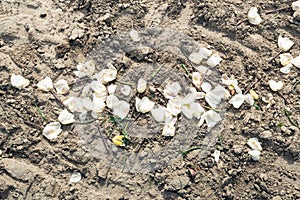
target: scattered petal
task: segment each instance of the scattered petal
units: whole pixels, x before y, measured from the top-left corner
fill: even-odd
[[[192,75],[192,82],[198,87],[202,86],[201,85],[203,75],[199,72],[193,72]]]
[[[209,69],[210,68],[202,65],[199,66],[195,67],[197,71],[201,73],[202,74],[206,74],[204,75],[208,76],[213,72]]]
[[[112,94],[113,95],[108,95],[106,100],[106,104],[108,108],[113,109],[115,106],[116,105],[118,104],[119,100],[116,96]]]
[[[101,83],[98,81],[92,81],[90,85],[92,90],[98,95],[96,96],[106,96],[107,94],[107,90],[105,86]]]
[[[256,25],[260,24],[262,22],[262,18],[260,16],[258,12],[258,9],[255,7],[251,7],[248,13],[248,19],[251,24]]]
[[[123,87],[121,89],[121,93],[125,96],[129,96],[131,91],[131,87],[127,85],[123,85]]]
[[[121,146],[125,146],[124,140],[123,142],[124,136],[122,135],[117,135],[112,138],[113,144],[119,147]]]
[[[79,63],[77,66],[77,70],[79,71],[74,71],[75,74],[80,78],[87,76],[90,77],[94,74],[95,70],[95,65],[94,61],[90,60],[91,61],[88,61],[84,63]]]
[[[130,104],[125,101],[122,100],[115,103],[117,104],[113,106],[113,114],[116,115],[122,119],[123,119],[128,115],[130,108]]]
[[[132,41],[137,42],[139,42],[140,41],[140,37],[138,31],[137,31],[134,29],[132,29],[129,34]]]
[[[257,138],[250,138],[247,143],[253,150],[262,151],[262,148]]]
[[[200,47],[199,49],[199,53],[202,58],[206,59],[210,56],[212,55],[212,50],[208,49],[204,47]]]
[[[277,91],[282,89],[283,87],[283,83],[284,82],[280,81],[277,82],[273,80],[269,80],[269,82],[268,82],[270,87],[273,91]]]
[[[143,79],[141,77],[138,81],[137,85],[137,89],[138,93],[142,93],[146,90],[147,86],[147,82]]]
[[[191,109],[195,111],[194,112],[193,114],[195,118],[200,119],[203,114],[205,113],[205,109],[198,103],[194,103],[191,105]]]
[[[94,79],[95,78],[100,82],[103,84],[107,84],[107,83],[112,81],[116,79],[117,73],[117,69],[112,65],[108,65],[109,68],[107,69],[103,69],[99,72],[94,75]]]
[[[233,96],[229,102],[231,104],[236,108],[239,108],[243,103],[245,99],[244,95],[240,94],[235,94],[237,95]]]
[[[11,79],[11,85],[16,88],[20,89],[24,88],[29,85],[30,81],[29,80],[24,78],[23,76],[19,75],[12,74]]]
[[[219,85],[217,85],[214,89],[208,92],[207,93],[205,97],[206,102],[211,106],[209,107],[216,108],[221,102],[221,100],[225,98],[226,90],[225,88]]]
[[[295,11],[300,10],[300,1],[299,0],[292,3],[292,9]]]
[[[53,83],[50,77],[46,76],[46,78],[38,82],[37,86],[38,88],[39,89],[43,91],[47,92],[53,89]]]
[[[167,109],[159,105],[158,107],[151,110],[152,117],[153,117],[155,121],[160,122],[166,121],[165,120],[165,111]]]
[[[288,65],[289,64],[290,64],[293,59],[293,56],[289,53],[283,53],[279,55],[280,59],[280,63],[284,66]]]
[[[163,93],[165,97],[165,98],[170,99],[175,98],[181,89],[181,87],[179,83],[178,82],[175,82],[167,84],[163,92]]]
[[[190,87],[190,92],[191,92],[195,95],[195,99],[201,99],[205,98],[205,93],[203,92],[197,92],[197,91],[194,87]]]
[[[201,118],[202,118],[206,121],[208,128],[209,129],[213,128],[215,126],[222,120],[219,114],[216,112],[212,110],[208,110],[210,111],[205,112]],[[200,120],[201,122],[201,119]]]
[[[289,63],[291,64],[289,64],[284,67],[280,68],[280,71],[285,74],[289,74],[292,68],[293,68],[293,64]]]
[[[220,153],[222,153],[218,150],[215,150],[213,154],[214,159],[217,164],[218,162],[220,157]]]
[[[295,67],[300,68],[300,55],[296,57],[290,62],[295,66]]]
[[[117,86],[113,84],[112,84],[108,86],[107,85],[107,90],[109,94],[114,94],[116,90]]]
[[[59,122],[52,122],[48,124],[47,124],[43,130],[42,134],[47,138],[50,140],[53,139],[57,138],[58,135],[62,132],[61,125]]]
[[[167,104],[167,111],[171,113],[173,116],[177,116],[181,111],[182,106],[181,105],[180,101],[177,99],[170,99]]]
[[[70,88],[69,87],[67,81],[63,79],[62,79],[58,81],[54,84],[54,86],[58,94],[66,94],[68,93]]]
[[[222,60],[222,59],[219,55],[215,54],[212,55],[212,57],[211,55],[207,61],[207,63],[210,67],[214,67],[218,65]]]
[[[135,98],[136,102],[136,109],[137,111],[142,113],[146,113],[152,110],[154,106],[154,102],[151,101],[151,99],[150,101],[148,97],[144,97],[141,99],[140,99],[137,97]]]
[[[248,105],[252,105],[250,106],[254,105],[254,101],[255,103],[253,96],[252,98],[251,94],[248,94],[244,95],[244,100],[248,103],[250,104]]]
[[[80,173],[78,172],[73,172],[69,180],[69,183],[76,183],[80,181],[82,177]]]
[[[210,91],[211,89],[212,91],[212,85],[211,84],[207,82],[203,82],[202,86],[201,84],[201,89],[206,93]]]
[[[278,40],[278,44],[279,48],[283,51],[288,51],[294,44],[294,42],[288,38],[287,37],[283,37],[280,35],[279,34]]]
[[[260,157],[261,152],[257,150],[251,150],[248,152],[251,157],[254,161],[258,161]]]
[[[61,112],[58,117],[58,119],[61,123],[61,124],[65,125],[70,124],[75,122],[74,115],[71,113],[67,111],[69,110],[65,109],[62,111]]]
[[[104,111],[106,105],[105,104],[103,100],[103,98],[99,97],[98,98],[95,94],[93,97],[93,111],[97,113],[99,113],[103,112],[103,109]]]
[[[249,92],[253,99],[258,100],[259,98],[258,94],[253,90],[251,89]]]
[[[200,53],[196,53],[198,52],[194,53],[193,53],[189,55],[189,60],[195,64],[200,64],[203,59],[203,58]]]
[[[172,120],[164,125],[162,135],[168,137],[173,137],[175,134],[175,129],[176,131],[175,124],[177,120],[177,119],[175,116]]]

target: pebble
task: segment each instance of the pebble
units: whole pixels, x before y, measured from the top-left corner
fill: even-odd
[[[259,134],[260,138],[261,138],[265,139],[270,138],[272,137],[272,133],[269,131],[264,131],[262,132],[261,132],[260,136]]]

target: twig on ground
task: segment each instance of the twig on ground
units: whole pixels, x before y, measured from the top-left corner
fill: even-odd
[[[278,90],[277,93],[281,98],[283,98],[286,104],[289,104],[289,102],[282,94],[282,92],[281,94]]]
[[[268,14],[269,14],[280,11],[289,9],[290,8],[291,8],[290,4],[289,6],[284,7],[272,10],[266,11],[263,13]]]
[[[248,93],[250,89],[251,90],[259,81],[259,79],[256,79],[244,93],[244,95]]]
[[[270,59],[268,62],[269,63],[278,57],[283,51],[281,49],[276,55],[271,58]]]

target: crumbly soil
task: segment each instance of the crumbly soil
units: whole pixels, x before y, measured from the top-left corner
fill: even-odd
[[[286,75],[281,73],[279,59],[268,61],[280,51],[277,45],[277,39],[280,34],[290,38],[296,43],[289,52],[295,56],[299,55],[300,34],[299,17],[293,17],[293,10],[289,8],[267,14],[267,11],[289,6],[292,2],[273,0],[265,2],[252,0],[248,1],[229,0],[225,1],[168,0],[116,1],[55,0],[51,1],[35,0],[30,1],[10,0],[2,0],[0,6],[0,195],[0,199],[275,199],[300,199],[300,143],[299,134],[300,98],[299,69],[295,67]],[[49,141],[41,134],[44,126],[51,121],[55,121],[63,107],[52,94],[37,90],[36,83],[47,75],[54,80],[63,78],[72,83],[75,79],[74,71],[78,62],[84,61],[95,46],[116,33],[130,31],[133,26],[137,30],[152,27],[171,29],[181,32],[200,44],[208,45],[222,56],[223,61],[217,68],[220,74],[234,75],[244,93],[251,86],[261,98],[271,92],[274,97],[274,103],[268,108],[266,103],[259,100],[256,107],[245,104],[238,110],[228,105],[223,120],[224,127],[218,139],[218,147],[221,151],[220,160],[217,164],[209,153],[206,157],[200,156],[201,149],[193,151],[185,157],[180,156],[163,167],[144,173],[131,173],[122,171],[119,167],[109,166],[91,153],[83,144],[82,138],[72,125],[63,127],[63,132],[57,139]],[[250,137],[258,137],[264,150],[258,162],[253,161],[248,154],[249,148],[246,143]],[[12,87],[10,83],[11,73],[21,74],[32,82],[27,88],[20,90]],[[251,6],[257,6],[264,21],[255,27],[244,20]],[[201,128],[190,142],[190,146],[201,146],[205,137],[205,129]],[[284,81],[284,88],[279,92],[272,92],[267,84],[270,79]],[[69,179],[73,171],[82,173],[82,180],[77,183],[69,183]],[[127,55],[132,62],[138,63],[134,56]],[[138,61],[147,63],[149,58],[143,57]],[[137,122],[145,124],[146,115]],[[147,148],[152,152],[155,141]],[[172,64],[179,65],[182,60],[178,59]],[[169,57],[158,53],[161,59]],[[190,173],[191,169],[195,171],[195,176]],[[161,136],[157,142],[163,143]],[[45,117],[41,116],[40,108]]]

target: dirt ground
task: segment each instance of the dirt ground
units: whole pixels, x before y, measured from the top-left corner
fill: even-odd
[[[300,54],[300,16],[293,17],[292,8],[266,13],[268,11],[289,6],[292,1],[281,1],[277,0],[263,1],[250,0],[246,1],[232,0],[221,1],[171,0],[110,1],[60,0],[45,1],[41,0],[0,0],[0,154],[0,199],[244,199],[300,199],[300,130],[296,123],[300,123],[300,98],[299,69],[294,67],[289,74],[281,74],[279,58],[268,61],[280,51],[277,45],[278,35],[285,35],[296,43],[289,52],[295,56]],[[129,32],[133,28],[139,30],[151,27],[170,29],[184,34],[200,44],[210,45],[212,49],[220,54],[223,59],[218,69],[220,74],[234,75],[244,93],[251,85],[261,98],[272,92],[275,101],[268,109],[263,101],[258,101],[259,108],[245,104],[237,110],[228,104],[223,122],[224,126],[219,143],[221,147],[220,161],[216,163],[211,155],[203,157],[199,156],[201,150],[193,151],[185,157],[179,156],[165,166],[146,173],[134,173],[124,172],[118,167],[110,167],[96,157],[83,144],[82,138],[73,126],[65,126],[61,135],[54,141],[46,139],[42,134],[43,127],[48,123],[56,120],[59,113],[63,108],[52,94],[38,91],[35,84],[47,75],[54,80],[63,78],[71,82],[76,78],[73,72],[79,62],[83,61],[98,44],[119,32]],[[247,139],[257,137],[262,144],[263,150],[260,160],[256,162],[251,159],[248,153]],[[255,26],[244,20],[251,6],[258,7],[263,19],[262,23]],[[12,73],[21,74],[31,82],[27,88],[20,90],[11,86],[10,79]],[[270,79],[284,81],[284,87],[279,93],[273,92],[267,84]],[[205,137],[205,129],[201,129],[190,142],[190,146],[201,146]],[[69,183],[69,179],[73,171],[82,173],[82,180],[77,183]],[[188,168],[192,168],[197,172],[193,177]],[[41,117],[39,109],[44,113],[45,117]]]

